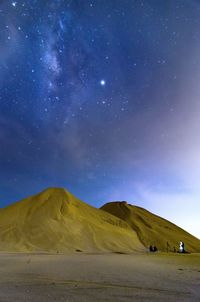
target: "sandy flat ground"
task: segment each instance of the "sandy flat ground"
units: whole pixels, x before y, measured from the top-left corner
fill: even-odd
[[[121,254],[86,254],[80,253],[65,255],[58,254],[54,255],[48,254],[10,254],[0,253],[0,302],[15,301],[15,302],[32,301],[36,302],[49,301],[67,301],[72,302],[89,301],[163,301],[183,301],[200,301],[200,255],[196,254],[185,255],[173,254],[133,254],[129,255]]]

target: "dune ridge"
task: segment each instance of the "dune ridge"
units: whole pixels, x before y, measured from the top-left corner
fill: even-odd
[[[88,252],[108,251],[117,252],[125,252],[142,251],[144,248],[137,235],[126,222],[100,209],[97,209],[80,200],[66,190],[61,188],[49,188],[38,194],[22,200],[0,210],[0,251],[34,251],[63,252],[81,251]]]
[[[133,230],[137,233],[138,237],[147,249],[151,245],[156,245],[159,251],[174,251],[174,247],[178,251],[180,241],[185,242],[186,250],[190,252],[200,252],[200,240],[195,237],[176,225],[167,220],[156,215],[148,211],[143,208],[129,204],[124,201],[120,202],[111,202],[107,203],[101,207],[101,209],[119,218],[128,223]]]

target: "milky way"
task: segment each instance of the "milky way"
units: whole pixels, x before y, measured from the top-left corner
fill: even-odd
[[[124,199],[147,208],[181,225],[200,237],[198,217],[200,192],[200,107],[200,4],[196,1],[164,1],[105,0],[33,1],[1,1],[0,6],[0,182],[0,198],[2,206],[51,186],[65,187],[74,194],[93,205],[98,206],[105,202],[118,199]]]

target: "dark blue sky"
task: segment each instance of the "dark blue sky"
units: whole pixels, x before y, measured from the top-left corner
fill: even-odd
[[[7,1],[0,2],[0,201],[2,206],[52,186],[64,187],[80,198],[95,206],[111,200],[122,199],[143,206],[176,222],[197,234],[197,220],[195,214],[199,203],[200,187],[198,180],[200,173],[200,55],[200,5],[199,1],[156,0],[152,1],[116,0],[26,1]],[[184,221],[189,209],[191,220],[186,225]]]

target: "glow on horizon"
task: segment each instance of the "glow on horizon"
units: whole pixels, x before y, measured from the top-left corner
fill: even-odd
[[[117,186],[110,189],[109,196],[105,194],[106,202],[117,201],[122,201],[124,200],[131,204],[142,207],[147,210],[171,222],[180,227],[189,233],[200,239],[200,223],[199,219],[200,207],[200,189],[195,191],[183,191],[177,192],[172,189],[155,187],[142,183],[136,183],[127,181],[126,183]]]

